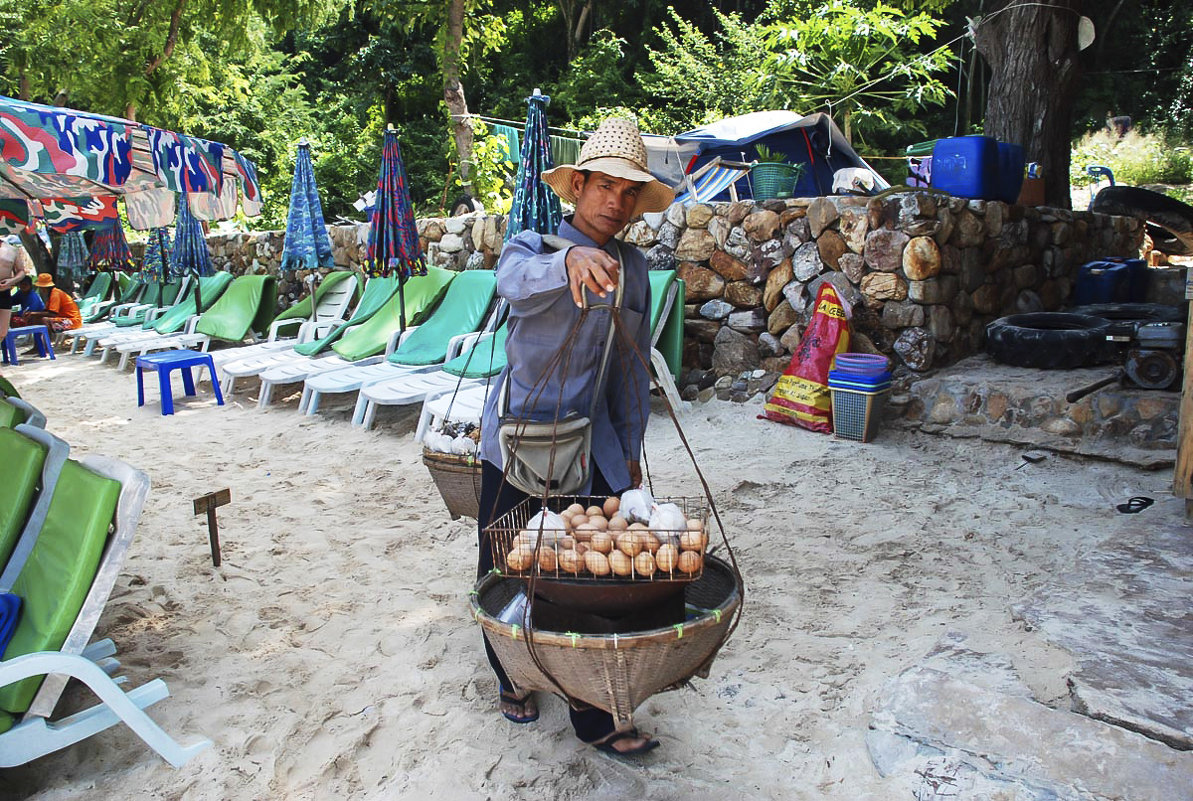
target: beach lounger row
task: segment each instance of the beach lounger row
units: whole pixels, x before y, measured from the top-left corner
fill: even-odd
[[[179,766],[210,744],[207,740],[181,747],[144,712],[145,708],[169,695],[165,684],[158,679],[126,692],[111,640],[90,641],[123,564],[149,489],[148,476],[124,463],[98,455],[72,460],[68,444],[44,430],[45,418],[17,398],[1,398],[0,403],[0,565],[0,768],[13,767],[69,746],[123,722],[172,765]],[[81,680],[100,702],[80,712],[56,719],[53,713],[70,678]]]

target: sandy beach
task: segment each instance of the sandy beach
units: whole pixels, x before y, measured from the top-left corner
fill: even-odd
[[[1170,493],[1171,474],[1058,456],[1024,466],[1019,448],[888,429],[873,443],[853,443],[756,419],[761,402],[700,404],[680,419],[724,521],[746,583],[744,616],[706,681],[649,699],[636,713],[639,727],[660,737],[663,746],[635,765],[605,757],[572,737],[562,700],[543,697],[541,721],[517,727],[496,713],[496,688],[467,608],[477,548],[473,520],[450,521],[411,438],[419,409],[385,412],[372,432],[349,427],[350,405],[331,397],[320,416],[299,417],[296,393],[262,412],[249,385],[217,408],[207,386],[164,418],[155,399],[138,409],[133,375],[79,356],[63,355],[55,361],[30,360],[3,372],[79,455],[97,452],[124,460],[148,472],[154,485],[133,546],[96,634],[115,639],[131,687],[161,676],[172,692],[149,713],[181,742],[208,737],[215,745],[175,771],[122,726],[0,776],[0,798],[62,799],[581,799],[626,798],[896,799],[914,797],[915,774],[879,775],[867,751],[865,735],[888,680],[922,661],[946,640],[1008,659],[1037,702],[1066,709],[1072,656],[1013,618],[1011,610],[1104,540],[1138,536],[1137,516],[1116,514],[1113,505],[1138,494],[1155,497],[1152,520],[1178,521],[1183,507]],[[647,434],[647,458],[657,494],[698,495],[699,484],[669,418],[657,414]],[[219,510],[224,565],[212,567],[204,519],[193,517],[192,498],[228,486],[233,503]]]

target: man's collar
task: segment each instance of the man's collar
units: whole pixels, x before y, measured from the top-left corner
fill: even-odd
[[[571,224],[570,217],[562,220],[558,232],[559,235],[579,245],[601,249],[611,253],[615,253],[615,237],[611,237],[607,243],[603,246],[598,245],[595,241]]]

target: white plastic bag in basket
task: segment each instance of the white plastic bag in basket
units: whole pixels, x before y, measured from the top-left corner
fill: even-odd
[[[649,529],[660,539],[665,538],[673,544],[678,546],[680,533],[687,530],[687,520],[681,508],[673,503],[655,504],[648,522]]]
[[[637,522],[647,524],[650,519],[652,507],[654,506],[654,499],[646,489],[631,489],[622,494],[620,501],[619,512],[630,523]]]
[[[566,527],[564,521],[559,515],[545,508],[538,513],[531,517],[523,530],[529,534],[531,546],[537,544],[541,530],[544,538],[544,545],[554,546],[558,537],[562,535]]]

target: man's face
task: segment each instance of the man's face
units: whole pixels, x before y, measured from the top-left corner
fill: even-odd
[[[587,175],[577,172],[572,175],[573,189],[576,195],[575,220],[584,224],[578,227],[583,231],[585,224],[590,230],[585,233],[597,232],[607,239],[620,231],[629,222],[643,185],[639,182],[619,178],[600,172],[594,172]]]
[[[23,292],[29,292],[33,285],[32,279],[25,277],[19,283],[19,289]]]

